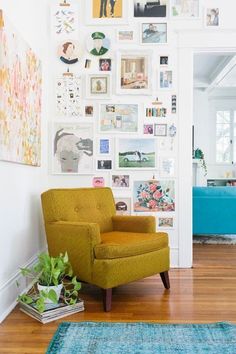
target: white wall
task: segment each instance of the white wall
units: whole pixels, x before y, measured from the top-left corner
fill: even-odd
[[[9,307],[15,299],[18,292],[14,281],[19,278],[19,268],[32,262],[37,253],[46,248],[42,224],[40,200],[40,194],[47,186],[47,108],[47,68],[45,59],[47,56],[48,16],[48,0],[37,1],[27,0],[0,0],[0,7],[28,43],[39,56],[43,62],[43,96],[42,119],[42,163],[41,167],[34,167],[4,162],[0,161],[0,269],[0,321],[7,312]]]

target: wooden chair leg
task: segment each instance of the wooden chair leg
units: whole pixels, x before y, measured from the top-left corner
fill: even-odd
[[[107,312],[111,311],[112,297],[112,288],[108,289],[102,289],[103,293],[103,299],[104,311]]]
[[[166,289],[170,289],[170,284],[168,271],[160,273],[161,278],[164,286]]]

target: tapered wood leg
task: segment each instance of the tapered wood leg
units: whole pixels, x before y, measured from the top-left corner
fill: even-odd
[[[107,312],[111,311],[112,297],[112,288],[108,289],[102,289],[103,293],[103,299],[104,311]]]
[[[164,286],[166,289],[170,289],[169,275],[167,270],[166,272],[164,272],[160,273],[161,278]]]

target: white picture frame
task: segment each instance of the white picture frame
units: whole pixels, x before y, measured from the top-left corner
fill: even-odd
[[[106,14],[107,15],[105,18],[105,7],[101,8],[101,5],[100,1],[102,0],[86,0],[86,24],[89,25],[98,25],[102,26],[111,25],[123,25],[128,23],[128,6],[126,6],[126,4],[127,0],[120,0],[121,2],[121,8],[116,6],[120,4],[115,4],[114,11],[114,17],[112,17],[111,12],[111,7],[108,7],[109,5],[107,1]],[[99,16],[102,15],[101,17]]]
[[[87,74],[86,79],[86,98],[89,99],[97,99],[99,100],[108,99],[111,97],[112,83],[112,79],[111,74],[107,73],[100,72],[96,73],[93,73]]]
[[[171,215],[158,215],[157,218],[157,226],[158,230],[174,230],[175,226],[175,218]]]
[[[221,12],[219,7],[209,7],[209,6],[204,8],[204,13],[203,18],[204,24],[204,28],[206,28],[210,30],[212,29],[212,30],[220,28],[221,26],[220,14]],[[211,11],[215,11],[216,13],[215,18],[213,15],[211,12]],[[219,24],[216,24],[217,23]]]
[[[143,0],[142,1],[138,0],[132,0],[132,7],[131,11],[134,17],[134,18],[138,19],[143,18],[148,18],[162,19],[167,17],[168,13],[168,0],[160,0],[158,5],[153,6],[152,2],[151,2],[147,0],[146,2]]]
[[[138,103],[119,103],[105,102],[99,104],[99,132],[105,134],[109,133],[110,134],[138,134],[139,130],[139,114],[140,108]]]
[[[118,44],[136,44],[137,42],[137,29],[136,29],[129,27],[121,27],[116,30],[116,40]],[[122,33],[123,35],[123,40],[122,37]]]
[[[171,19],[181,20],[185,19],[186,20],[191,19],[189,20],[199,19],[200,17],[200,1],[202,0],[170,0],[169,6],[170,16]]]
[[[139,137],[135,138],[116,138],[116,170],[130,170],[128,171],[136,170],[152,170],[156,169],[157,163],[157,153],[156,144],[157,140],[155,137],[147,138],[143,137]]]
[[[152,51],[126,51],[122,50],[117,53],[117,67],[116,84],[116,88],[117,94],[124,95],[152,95],[152,77],[151,73],[152,63]],[[129,71],[131,61],[133,66],[133,72]],[[141,66],[143,71],[138,72]]]
[[[160,176],[160,177],[164,178],[168,178],[176,176],[175,175],[175,158],[166,156],[163,156],[159,158]]]
[[[126,190],[130,190],[131,188],[131,182],[132,184],[131,175],[127,172],[128,173],[123,173],[120,171],[116,172],[112,171],[112,172],[110,175],[110,185],[112,189],[117,190],[121,190],[119,191]]]
[[[147,22],[144,22],[140,24],[140,44],[145,46],[160,45],[166,45],[168,42],[168,26],[167,22],[154,22],[156,21],[150,22],[151,21]]]
[[[158,87],[159,89],[164,91],[168,91],[172,90],[174,85],[173,84],[173,70],[169,68],[162,68],[159,70],[158,81]]]

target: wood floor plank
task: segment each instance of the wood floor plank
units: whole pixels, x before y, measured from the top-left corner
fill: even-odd
[[[115,289],[113,295],[112,312],[108,313],[103,312],[102,295],[99,289],[90,285],[84,285],[81,296],[85,301],[86,311],[62,319],[49,324],[43,325],[21,312],[16,308],[0,326],[0,354],[40,354],[44,353],[60,322],[67,321],[75,322],[80,321],[99,321],[122,322],[139,321],[165,323],[205,323],[223,321],[229,321],[236,324],[236,246],[218,245],[198,245],[194,246],[194,269],[171,269],[170,274],[171,287],[170,291],[164,289],[159,275],[138,281]]]

